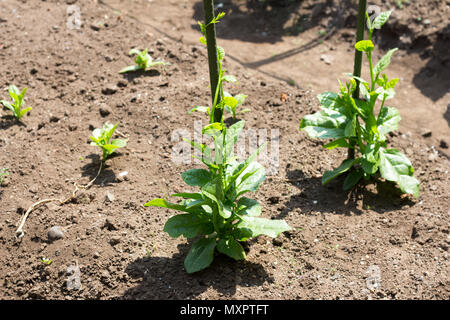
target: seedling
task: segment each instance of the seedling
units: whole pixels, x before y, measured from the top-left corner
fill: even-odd
[[[250,111],[250,109],[246,108],[247,109],[238,110],[238,107],[242,106],[245,101],[247,97],[247,95],[243,94],[239,94],[233,97],[233,96],[228,93],[228,92],[224,91],[224,95],[226,100],[225,103],[225,110],[232,114],[233,119],[236,120],[237,115],[240,114],[245,113]]]
[[[419,181],[413,176],[414,170],[409,159],[397,149],[388,149],[386,142],[386,135],[390,132],[396,130],[401,119],[397,108],[385,106],[386,101],[393,98],[395,94],[394,88],[399,79],[389,79],[383,71],[387,68],[393,55],[398,48],[390,50],[374,67],[372,53],[375,45],[371,42],[373,31],[382,27],[388,19],[391,11],[381,13],[372,22],[367,18],[369,30],[369,40],[363,40],[356,43],[355,48],[366,54],[370,67],[370,83],[359,77],[350,75],[350,80],[344,85],[340,82],[340,93],[328,92],[318,95],[322,110],[314,114],[305,116],[300,122],[300,130],[305,130],[311,138],[334,139],[324,148],[331,149],[339,147],[350,148],[359,153],[359,157],[346,159],[338,168],[332,171],[326,171],[322,178],[322,184],[325,184],[342,174],[348,172],[343,186],[345,190],[351,189],[363,178],[367,180],[380,174],[386,180],[396,182],[404,193],[412,194],[417,197],[419,196]],[[364,99],[359,99],[351,96],[358,87]],[[375,115],[376,103],[381,100],[379,112]]]
[[[25,94],[27,90],[26,86],[21,92],[15,85],[11,85],[9,88],[9,94],[14,103],[12,104],[4,100],[0,101],[3,105],[3,106],[12,111],[17,120],[19,120],[27,113],[32,110],[32,107],[27,107],[29,108],[22,109],[24,101],[23,100]]]
[[[135,66],[130,66],[126,67],[119,72],[121,73],[132,72],[140,70],[147,71],[145,70],[150,69],[158,65],[169,65],[170,63],[160,60],[156,60],[154,61],[152,57],[148,54],[148,48],[143,51],[139,50],[135,48],[130,50],[129,55],[136,55],[136,56],[134,60],[136,64]]]
[[[46,265],[50,265],[53,261],[52,259],[43,257],[40,261],[44,264]]]
[[[0,168],[0,186],[2,185],[6,177],[9,175],[8,168]]]
[[[118,124],[118,123],[114,125],[109,123],[105,123],[101,129],[97,128],[92,132],[92,136],[90,136],[92,146],[99,146],[102,150],[102,161],[104,162],[116,149],[121,148],[126,146],[127,141],[122,139],[111,139]]]
[[[261,205],[255,200],[242,196],[249,192],[255,192],[265,179],[265,168],[255,160],[265,144],[244,161],[239,163],[233,153],[233,149],[244,126],[244,120],[240,121],[227,128],[223,118],[223,109],[226,104],[226,97],[218,103],[218,96],[223,91],[222,82],[232,80],[234,77],[224,75],[225,71],[222,69],[223,49],[219,49],[219,77],[212,108],[205,107],[207,112],[210,116],[210,123],[203,128],[203,133],[212,138],[214,147],[211,148],[205,145],[190,141],[191,145],[202,152],[201,160],[208,169],[191,169],[182,174],[183,181],[190,186],[201,188],[198,192],[175,193],[171,196],[182,198],[182,202],[174,203],[158,198],[146,203],[145,206],[153,206],[174,209],[183,213],[172,217],[166,222],[164,229],[171,237],[176,238],[182,235],[189,239],[197,238],[193,244],[184,262],[185,269],[189,273],[194,273],[208,267],[213,262],[215,249],[216,250],[236,260],[242,260],[246,258],[246,254],[240,242],[261,235],[276,237],[281,233],[291,229],[284,220],[272,220],[259,217],[262,211]],[[221,118],[217,123],[214,116],[217,109],[221,109]],[[216,23],[224,14],[220,14],[212,22]],[[202,42],[206,42],[206,35],[203,31],[204,37]]]

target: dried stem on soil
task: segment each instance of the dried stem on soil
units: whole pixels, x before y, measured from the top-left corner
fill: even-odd
[[[96,175],[88,184],[79,186],[76,181],[74,184],[75,188],[70,197],[63,200],[59,199],[44,199],[37,202],[31,205],[28,209],[22,216],[21,221],[15,233],[15,237],[16,241],[20,241],[23,237],[25,233],[23,230],[26,221],[30,213],[42,205],[46,203],[53,202],[60,202],[60,205],[63,205],[73,200],[80,189],[86,190],[90,188],[100,174],[103,167],[103,160],[100,164],[99,170]]]

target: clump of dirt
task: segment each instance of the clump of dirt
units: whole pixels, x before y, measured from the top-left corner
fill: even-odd
[[[449,193],[449,159],[426,144],[426,139],[398,133],[391,135],[389,144],[404,151],[412,161],[421,184],[421,198],[400,197],[396,187],[383,181],[362,185],[351,193],[343,193],[340,180],[322,187],[320,176],[345,158],[345,152],[323,150],[323,141],[311,140],[297,129],[302,116],[320,109],[311,90],[300,90],[267,76],[252,73],[234,60],[225,57],[226,69],[239,79],[239,86],[228,87],[231,93],[243,92],[249,95],[246,105],[253,112],[245,114],[246,128],[268,132],[279,132],[279,164],[277,173],[269,176],[255,196],[263,204],[263,217],[285,219],[294,229],[275,239],[262,236],[246,243],[247,261],[235,262],[219,254],[210,269],[188,276],[182,265],[190,244],[184,239],[172,239],[162,231],[165,221],[174,213],[169,210],[143,207],[144,202],[187,189],[179,174],[199,164],[177,164],[172,161],[172,152],[179,141],[172,136],[182,128],[193,137],[195,121],[205,121],[202,115],[186,115],[190,108],[210,102],[205,47],[175,41],[116,11],[88,0],[68,1],[81,7],[82,23],[80,29],[67,29],[67,6],[33,0],[25,3],[8,0],[2,2],[0,32],[5,35],[0,54],[4,62],[0,67],[0,88],[13,83],[21,88],[28,86],[26,104],[34,109],[20,124],[2,114],[0,122],[0,166],[9,168],[8,183],[0,187],[0,299],[383,299],[448,299]],[[73,182],[87,183],[97,174],[100,152],[89,145],[89,134],[106,122],[119,122],[118,131],[129,139],[127,147],[110,159],[93,186],[64,207],[52,202],[32,212],[24,227],[26,234],[20,243],[13,239],[21,214],[33,203],[44,198],[63,198],[73,191]],[[172,63],[153,71],[121,75],[117,71],[133,62],[127,54],[133,47],[148,48],[152,56]],[[57,237],[49,236],[49,229],[60,231]],[[42,263],[42,258],[52,259],[50,264]]]

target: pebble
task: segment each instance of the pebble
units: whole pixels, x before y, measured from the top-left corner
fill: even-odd
[[[107,86],[101,90],[102,94],[107,95],[111,95],[116,93],[117,91],[117,87],[113,85],[109,85]]]
[[[114,194],[109,191],[106,191],[105,197],[105,201],[108,202],[112,202],[116,199],[115,198]]]
[[[48,232],[48,236],[49,240],[54,241],[60,239],[62,239],[64,235],[60,227],[56,226],[55,226],[51,228],[50,228]]]
[[[66,286],[67,290],[79,290],[81,287],[81,272],[78,266],[74,265],[67,267],[66,274],[68,277],[66,281]]]
[[[105,105],[104,105],[99,108],[99,112],[102,117],[105,117],[109,115],[110,113],[111,115],[111,108],[109,106]]]
[[[329,55],[324,54],[320,56],[320,60],[325,62],[326,64],[331,65],[334,61],[334,57]]]

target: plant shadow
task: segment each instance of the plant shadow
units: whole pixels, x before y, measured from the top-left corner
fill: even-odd
[[[121,74],[123,78],[129,82],[131,82],[138,78],[145,77],[156,77],[161,75],[161,72],[155,69],[152,69],[145,71],[141,69],[136,71],[124,73]]]
[[[0,130],[6,130],[16,125],[22,127],[27,127],[27,125],[21,121],[16,119],[13,115],[5,115],[0,118]]]
[[[138,285],[126,291],[122,298],[136,300],[151,300],[172,299],[181,300],[194,299],[204,292],[211,288],[217,291],[224,296],[232,296],[236,293],[237,285],[249,287],[256,286],[260,286],[265,282],[273,283],[274,279],[268,275],[262,265],[246,261],[236,261],[221,254],[216,254],[213,263],[206,269],[193,274],[188,274],[184,268],[184,260],[190,248],[193,241],[188,241],[188,243],[183,243],[178,245],[179,252],[170,257],[152,257],[140,258],[131,263],[127,266],[125,271],[131,278],[140,280]]]
[[[349,191],[343,191],[342,186],[345,178],[344,174],[323,186],[320,178],[310,177],[301,170],[293,170],[287,172],[287,178],[288,182],[299,189],[300,193],[294,195],[286,202],[279,215],[280,217],[284,217],[291,211],[298,208],[307,214],[313,212],[329,213],[342,215],[363,214],[370,210],[374,211],[381,214],[387,212],[398,210],[405,206],[412,207],[417,202],[408,196],[403,196],[401,191],[394,183],[387,181],[382,181],[378,179],[374,181],[363,181]]]
[[[96,177],[101,164],[101,160],[99,154],[90,154],[85,158],[91,159],[91,162],[87,164],[82,167],[82,177],[88,177],[90,181]],[[93,184],[100,186],[107,186],[113,184],[116,180],[115,172],[108,167],[107,161],[102,164],[102,169],[100,173],[96,179]],[[120,155],[120,153],[113,153],[108,159],[112,159]]]

